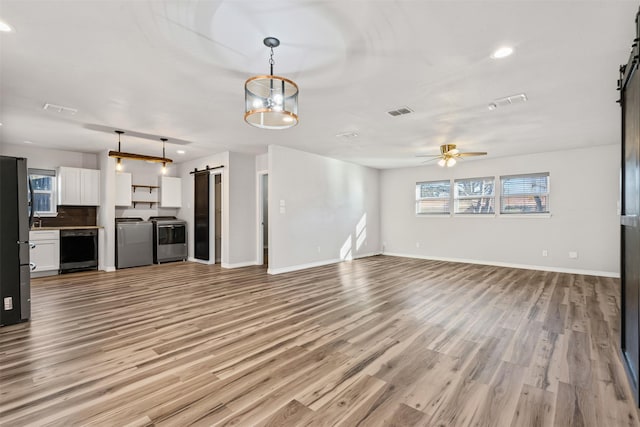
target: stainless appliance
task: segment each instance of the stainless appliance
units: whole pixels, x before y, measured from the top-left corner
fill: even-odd
[[[116,218],[116,268],[120,269],[130,267],[150,265],[153,263],[153,254],[152,241],[153,235],[151,223],[140,218],[133,217],[131,218]]]
[[[179,219],[174,216],[155,216],[148,219],[153,223],[153,259],[154,263],[158,263],[173,261],[186,261],[187,257],[187,222]]]
[[[98,264],[98,229],[64,229],[60,231],[60,273],[66,273],[87,270],[97,270]]]
[[[29,241],[30,215],[28,207],[28,186],[27,159],[4,156],[0,156],[0,325],[4,326],[27,321],[30,317],[30,270],[29,257],[30,245]]]

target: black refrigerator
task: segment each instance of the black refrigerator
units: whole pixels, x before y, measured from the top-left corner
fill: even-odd
[[[29,189],[27,167],[27,159],[4,156],[0,156],[0,325],[5,326],[27,321],[30,317],[30,300],[29,233],[30,213],[28,207],[28,193]]]

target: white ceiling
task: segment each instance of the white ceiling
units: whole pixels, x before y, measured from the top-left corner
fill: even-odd
[[[464,151],[488,151],[492,157],[617,143],[620,133],[616,85],[618,66],[628,59],[638,1],[333,1],[75,0],[0,0],[0,18],[15,29],[13,33],[0,33],[0,142],[19,145],[29,140],[36,146],[93,153],[118,148],[115,134],[94,129],[122,129],[170,138],[166,154],[177,162],[227,150],[263,154],[269,144],[278,144],[379,168],[414,166],[424,161],[414,155],[437,153],[439,144],[455,143]],[[268,73],[268,50],[261,42],[266,35],[278,37],[282,43],[275,51],[275,73],[293,79],[300,87],[299,103],[300,125],[280,131],[255,129],[243,122],[244,82],[249,76]],[[122,151],[161,155],[161,143],[124,134]],[[491,111],[486,107],[493,99],[525,92],[529,102]],[[490,59],[491,52],[503,45],[514,46],[515,54],[502,60]],[[79,109],[75,116],[41,109],[46,102]],[[385,111],[408,105],[415,113],[394,118]],[[343,132],[358,132],[355,138],[336,137]],[[173,138],[191,142],[186,145],[171,144]],[[176,154],[177,149],[187,150],[185,156]]]

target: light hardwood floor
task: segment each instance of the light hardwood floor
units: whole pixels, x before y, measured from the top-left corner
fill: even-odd
[[[262,266],[228,270],[192,263],[175,263],[123,270],[114,273],[88,272],[33,280],[33,318],[31,323],[0,328],[0,425],[100,425],[111,426],[176,425],[291,425],[568,426],[640,426],[618,353],[620,296],[618,279],[379,256],[270,277]]]

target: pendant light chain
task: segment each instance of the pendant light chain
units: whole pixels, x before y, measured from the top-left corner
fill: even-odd
[[[270,75],[273,75],[273,67],[275,63],[274,58],[273,60],[274,52],[273,47],[270,47],[270,57],[269,61],[270,67]]]

